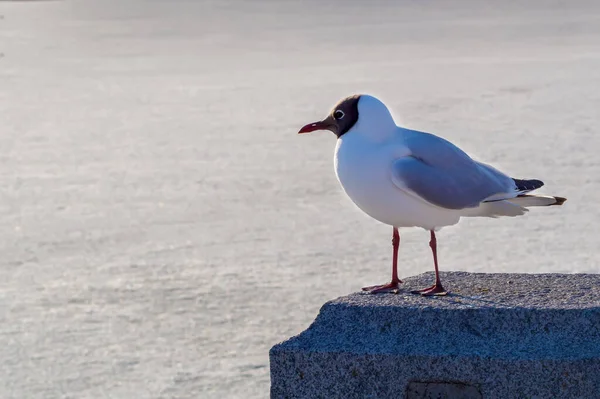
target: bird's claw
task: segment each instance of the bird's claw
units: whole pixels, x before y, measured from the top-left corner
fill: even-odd
[[[417,294],[423,296],[444,296],[448,295],[448,293],[441,284],[435,284],[432,286],[424,289],[411,291],[412,294]]]
[[[397,281],[399,282],[391,282],[386,284],[380,285],[371,286],[367,287],[363,287],[362,290],[372,294],[385,293],[392,293],[397,294],[399,291],[399,284],[403,282],[401,281]]]

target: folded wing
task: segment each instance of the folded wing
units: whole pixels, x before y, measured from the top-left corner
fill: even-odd
[[[432,204],[448,209],[461,209],[478,207],[480,203],[486,200],[501,200],[515,197],[518,193],[514,180],[490,166],[475,161],[453,144],[435,135],[416,131],[405,130],[403,134],[405,138],[405,145],[410,149],[410,155],[396,160],[392,167],[392,180],[399,188],[412,193]]]

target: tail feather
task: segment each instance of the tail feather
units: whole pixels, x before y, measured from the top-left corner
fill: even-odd
[[[503,202],[505,201],[522,207],[539,206],[562,205],[567,199],[563,197],[540,195],[533,195],[528,193],[545,185],[541,180],[533,179],[518,179],[512,178],[515,185],[514,192],[499,193],[486,198],[483,203]]]
[[[544,206],[561,205],[568,199],[562,197],[539,195],[522,194],[514,198],[505,200],[514,204],[525,207],[538,206]]]
[[[554,198],[556,201],[556,203],[552,205],[563,205],[563,203],[567,201],[567,198],[563,197],[554,196]]]
[[[521,194],[515,197],[482,202],[477,208],[467,208],[463,210],[462,216],[471,217],[490,217],[495,218],[503,216],[509,216],[511,217],[523,215],[528,211],[527,207],[543,206],[562,205],[567,199],[563,197],[539,195]]]
[[[466,208],[462,210],[462,216],[469,217],[487,217],[496,218],[504,216],[514,217],[523,215],[529,210],[519,204],[515,204],[506,200],[498,200],[500,201],[483,202],[476,208]]]

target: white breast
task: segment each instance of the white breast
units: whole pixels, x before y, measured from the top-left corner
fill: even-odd
[[[460,217],[459,213],[435,206],[397,187],[391,179],[391,166],[394,160],[409,154],[400,137],[396,136],[394,139],[374,142],[356,131],[350,131],[338,139],[335,151],[334,164],[337,177],[346,193],[361,210],[380,222],[397,227],[422,227],[429,230],[457,223]]]

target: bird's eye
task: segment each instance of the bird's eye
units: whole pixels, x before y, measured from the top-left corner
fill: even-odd
[[[342,118],[345,116],[344,112],[340,110],[336,110],[333,115],[336,120],[344,119]]]

